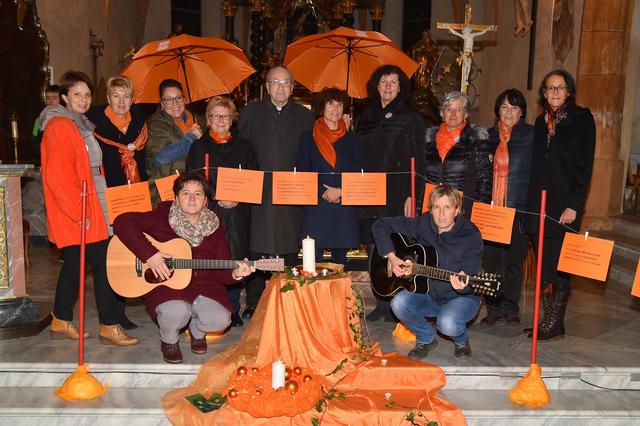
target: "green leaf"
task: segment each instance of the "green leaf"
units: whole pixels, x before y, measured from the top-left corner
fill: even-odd
[[[329,393],[326,397],[327,400],[331,400],[336,396],[335,393],[331,392],[333,393]]]
[[[316,417],[312,417],[311,422],[313,426],[319,426],[320,424],[320,420]]]
[[[386,403],[385,406],[385,407],[390,408],[394,406],[395,404],[395,402],[394,401],[390,401]]]
[[[323,399],[319,399],[316,403],[315,408],[317,412],[322,413],[324,410],[325,400]]]
[[[343,400],[347,397],[346,396],[344,392],[340,392],[338,395],[338,398],[342,400]]]
[[[348,358],[344,358],[334,369],[334,370],[327,374],[325,374],[325,378],[326,377],[330,376],[336,373],[342,369],[344,364],[348,361]]]
[[[291,291],[295,289],[295,285],[293,283],[289,282],[286,283],[288,284],[286,284],[280,288],[280,292],[286,292]]]

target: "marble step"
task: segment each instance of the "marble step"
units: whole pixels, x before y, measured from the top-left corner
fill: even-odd
[[[112,388],[127,388],[131,389],[150,388],[174,388],[187,386],[194,380],[201,365],[191,364],[172,365],[162,364],[94,364],[89,366],[91,374],[103,384],[107,384]],[[614,389],[640,390],[640,368],[630,367],[542,367],[542,375],[548,390],[594,390],[598,387]],[[527,373],[529,367],[471,367],[443,366],[447,379],[445,390],[469,390],[478,389],[504,391],[513,388],[519,379]],[[0,365],[0,390],[22,386],[34,388],[59,387],[76,368],[75,364],[27,364],[5,363]]]
[[[632,216],[627,216],[626,215],[622,216],[614,217],[612,221],[613,231],[619,232],[624,234],[640,236],[640,217]]]
[[[511,402],[504,391],[488,390],[447,390],[441,392],[442,396],[457,404],[463,411],[469,425],[487,426],[506,425],[510,426],[567,425],[571,426],[612,425],[625,425],[640,424],[640,397],[637,392],[613,391],[557,390],[550,391],[552,401],[546,406],[535,410]],[[95,400],[69,403],[55,396],[51,387],[28,388],[24,387],[3,388],[4,393],[0,403],[0,424],[23,425],[88,425],[97,426],[126,424],[130,426],[155,425],[170,425],[161,408],[161,396],[167,392],[168,388],[145,388],[141,389],[111,388],[102,396]]]
[[[604,239],[615,241],[614,242],[613,259],[620,258],[625,258],[637,262],[640,255],[640,232],[605,231],[594,231],[589,234]]]

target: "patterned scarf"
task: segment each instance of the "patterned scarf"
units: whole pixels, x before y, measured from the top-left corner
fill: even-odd
[[[500,134],[500,141],[498,146],[494,155],[494,161],[492,199],[495,204],[499,206],[507,206],[507,201],[508,173],[509,171],[509,155],[507,145],[509,141],[513,127],[507,128],[500,120],[498,126]]]
[[[185,109],[182,115],[178,118],[172,117],[174,122],[178,128],[182,131],[183,135],[186,135],[191,129],[195,123],[194,117],[192,113]]]
[[[444,123],[441,124],[437,133],[436,134],[436,147],[438,151],[440,157],[443,162],[445,158],[450,149],[459,141],[461,132],[465,127],[467,123],[466,120],[457,128],[452,130],[448,130],[446,124]]]
[[[214,233],[219,228],[219,220],[217,215],[212,211],[205,207],[201,212],[196,225],[192,225],[179,206],[177,198],[171,205],[168,219],[171,227],[178,236],[188,241],[191,247],[195,247],[199,246],[205,237]]]
[[[337,160],[335,151],[333,144],[338,140],[343,137],[346,132],[346,128],[344,120],[340,119],[338,123],[338,128],[335,130],[330,129],[323,117],[319,117],[316,121],[313,128],[313,138],[318,149],[323,158],[335,169]]]
[[[547,123],[547,144],[548,146],[555,133],[557,125],[567,117],[567,113],[564,106],[554,112],[549,106],[545,115],[545,119]]]

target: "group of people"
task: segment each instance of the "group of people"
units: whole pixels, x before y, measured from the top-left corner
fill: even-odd
[[[136,326],[124,315],[124,302],[108,287],[105,254],[109,238],[114,234],[159,277],[168,277],[167,257],[144,237],[145,233],[160,241],[181,237],[190,243],[194,257],[213,259],[258,259],[263,256],[280,256],[288,266],[297,266],[300,240],[308,235],[316,240],[316,259],[330,248],[333,262],[346,264],[347,250],[365,242],[370,250],[376,243],[381,254],[388,256],[396,275],[404,274],[405,263],[394,255],[389,235],[400,231],[436,248],[441,267],[467,274],[479,273],[484,260],[485,269],[505,276],[506,291],[501,299],[487,301],[486,325],[500,321],[517,322],[523,259],[528,246],[528,233],[535,233],[536,221],[528,221],[522,210],[537,211],[540,188],[548,191],[548,213],[563,224],[578,228],[590,178],[595,142],[593,119],[587,109],[575,106],[575,84],[570,75],[561,69],[547,74],[540,87],[540,104],[545,110],[533,127],[525,123],[526,101],[516,88],[505,91],[496,99],[496,125],[489,130],[469,123],[469,100],[462,92],[450,92],[441,103],[442,124],[425,130],[424,120],[409,101],[410,82],[403,71],[392,64],[376,69],[368,84],[368,104],[351,125],[348,94],[336,88],[326,88],[314,97],[313,112],[292,100],[293,78],[287,67],[273,67],[266,75],[266,98],[248,104],[238,115],[232,98],[217,95],[208,101],[204,121],[187,109],[181,84],[174,80],[164,80],[159,86],[160,108],[147,120],[133,101],[133,85],[126,77],[116,76],[108,81],[108,105],[91,108],[92,84],[85,74],[73,71],[63,74],[59,91],[64,105],[45,107],[37,123],[44,132],[41,147],[43,181],[50,240],[62,249],[64,263],[58,281],[51,336],[79,337],[71,317],[77,291],[80,235],[80,182],[88,181],[87,258],[92,265],[100,323],[100,341],[127,346],[139,341],[126,332]],[[181,291],[159,286],[144,297],[147,308],[158,324],[163,358],[168,362],[182,362],[178,331],[189,325],[192,353],[206,353],[205,332],[222,330],[230,325],[239,326],[253,315],[265,285],[266,275],[239,261],[233,271],[194,271],[190,285]],[[427,294],[399,293],[391,302],[380,299],[369,320],[398,318],[417,335],[416,346],[408,356],[422,359],[437,344],[435,331],[426,318],[437,316],[436,329],[453,339],[456,356],[471,356],[466,325],[479,312],[480,300],[454,275],[450,281],[433,284]],[[268,171],[318,171],[318,204],[306,207],[272,204],[271,173],[265,173],[262,203],[250,205],[216,198],[217,167],[238,167]],[[152,212],[121,214],[110,228],[104,196],[104,188],[163,177],[179,171],[174,187],[175,201],[159,203],[157,191],[153,196],[156,207]],[[552,226],[545,245],[542,340],[563,335],[563,316],[570,290],[568,278],[555,270],[563,233]],[[511,245],[484,244],[476,227],[469,221],[473,200],[518,208]],[[387,172],[387,205],[358,208],[341,204],[341,172]],[[420,215],[425,181],[438,186],[428,195],[428,213]],[[411,198],[410,158],[416,158],[415,199]],[[246,307],[241,314],[240,293],[245,288]]]

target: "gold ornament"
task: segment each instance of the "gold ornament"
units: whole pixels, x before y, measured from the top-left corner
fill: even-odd
[[[247,372],[247,368],[244,366],[240,366],[237,370],[237,374],[241,376],[245,375]]]
[[[287,380],[291,377],[292,373],[292,369],[290,367],[286,367],[285,370],[285,379],[287,379]]]
[[[289,380],[286,384],[285,387],[293,394],[294,394],[298,391],[299,387],[298,383],[297,382],[293,380]]]
[[[264,390],[260,388],[256,388],[255,392],[257,395],[261,395],[263,391]]]
[[[307,382],[312,380],[312,376],[308,375],[305,375],[303,378],[303,382]]]
[[[295,375],[300,375],[302,372],[302,368],[298,367],[294,367],[293,371]]]
[[[257,367],[253,367],[252,370],[253,373],[258,373],[259,369]]]
[[[234,399],[232,398],[236,398],[238,395],[238,391],[234,388],[233,388],[228,391],[228,397]]]

